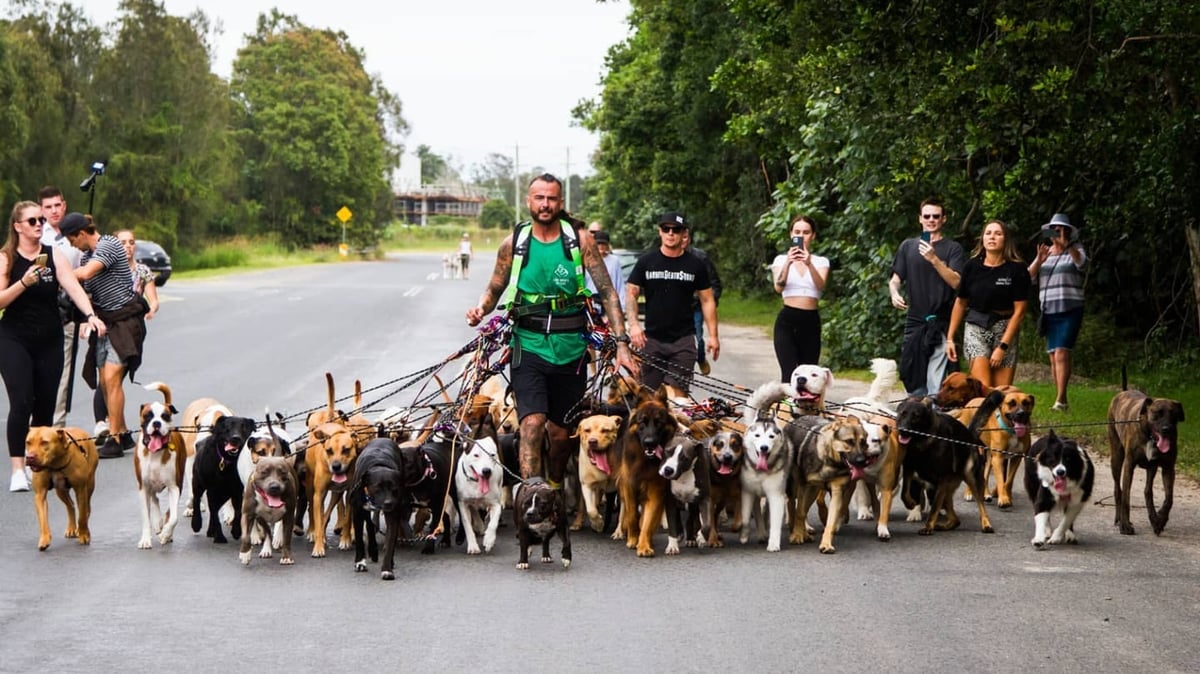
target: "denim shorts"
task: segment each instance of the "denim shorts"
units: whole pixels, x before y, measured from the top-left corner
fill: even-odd
[[[1064,312],[1045,314],[1043,316],[1048,353],[1058,349],[1070,350],[1074,347],[1082,324],[1083,314],[1083,307]]]
[[[112,346],[109,337],[106,335],[102,337],[97,336],[95,351],[95,361],[98,367],[106,364],[114,364],[118,365],[122,364],[120,357],[116,350]]]

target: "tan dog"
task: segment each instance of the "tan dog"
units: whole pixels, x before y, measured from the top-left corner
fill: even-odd
[[[35,509],[39,524],[38,549],[44,551],[50,546],[51,538],[49,524],[47,495],[52,485],[66,507],[68,521],[64,536],[68,538],[77,538],[80,545],[90,545],[89,519],[91,508],[90,500],[95,487],[95,475],[99,459],[94,442],[86,431],[76,428],[30,427],[26,437],[25,462],[33,473],[32,486]],[[78,504],[78,518],[70,493],[73,488]]]
[[[947,376],[937,394],[935,400],[938,407],[944,410],[964,407],[972,400],[986,397],[992,390],[999,390],[1005,392],[1019,390],[1012,386],[1004,386],[992,387],[984,384],[978,379],[964,372],[959,371],[951,373]]]
[[[184,475],[187,480],[192,474],[197,441],[198,442],[211,434],[211,429],[216,420],[224,416],[234,416],[232,410],[214,398],[207,397],[194,400],[186,406],[180,419],[178,428],[183,439],[186,455]],[[183,516],[190,518],[193,513],[193,497],[191,489],[187,489]]]
[[[489,411],[497,433],[512,433],[516,432],[518,425],[515,406],[515,400],[503,377],[497,374],[486,380],[480,388],[479,395],[487,398],[489,402]]]
[[[731,519],[729,528],[731,532],[740,532],[742,525],[742,489],[740,473],[742,468],[744,451],[743,437],[741,432],[732,430],[722,430],[705,441],[709,453],[710,485],[710,497],[713,507],[714,518],[709,531],[708,546],[713,547],[723,547],[724,543],[718,529],[721,512],[729,512]]]
[[[340,423],[323,423],[311,431],[311,438],[304,456],[307,473],[305,487],[307,502],[311,510],[308,531],[309,540],[313,543],[311,557],[324,557],[326,553],[326,530],[329,517],[336,505],[340,532],[339,549],[348,550],[352,544],[350,523],[344,496],[353,483],[355,462],[358,447],[354,434]],[[330,497],[327,505],[325,500],[327,493]]]
[[[797,505],[791,524],[790,543],[801,544],[811,539],[807,526],[807,512],[823,491],[829,491],[831,497],[819,550],[823,553],[834,553],[833,537],[841,522],[854,488],[853,480],[862,478],[864,469],[872,463],[874,458],[870,455],[866,429],[856,417],[849,416],[830,421],[818,417],[807,416],[797,418],[785,428],[785,432],[796,451],[796,461],[793,476],[798,494]]]
[[[1012,508],[1012,493],[1015,477],[1029,451],[1031,440],[1029,429],[1035,399],[1033,395],[1023,393],[1010,387],[1005,387],[1008,391],[1004,396],[999,408],[985,420],[980,428],[980,441],[988,447],[989,459],[985,467],[983,487],[989,490],[984,499],[990,503],[994,496],[1000,509]],[[984,398],[970,400],[963,408],[950,413],[965,425],[969,425]],[[995,477],[995,487],[988,488],[989,474]],[[968,488],[965,498],[969,501],[976,497]]]
[[[160,546],[170,542],[179,519],[180,498],[187,461],[186,445],[182,434],[173,426],[177,411],[171,403],[171,389],[165,383],[156,382],[146,385],[145,390],[158,391],[163,394],[163,402],[144,403],[140,409],[140,433],[134,455],[134,468],[141,500],[141,517],[142,529],[138,549],[151,549],[151,533],[158,533]],[[167,497],[165,522],[159,500],[159,494],[165,491]]]
[[[579,438],[578,471],[585,508],[579,508],[570,530],[577,531],[583,527],[585,511],[593,531],[602,532],[604,527],[604,519],[599,510],[600,504],[604,503],[605,495],[617,491],[617,471],[621,464],[621,439],[624,429],[624,418],[614,415],[592,415],[581,420],[573,437]]]

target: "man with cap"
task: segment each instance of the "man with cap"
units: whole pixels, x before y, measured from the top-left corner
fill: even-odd
[[[623,312],[625,308],[625,297],[622,291],[624,287],[624,280],[620,260],[617,256],[612,253],[611,239],[609,233],[602,230],[597,230],[593,232],[593,238],[602,257],[613,287],[618,290],[620,302]],[[599,293],[590,273],[586,273],[586,284],[589,291],[594,295]]]
[[[1039,242],[1036,256],[1028,268],[1031,279],[1039,285],[1042,333],[1046,338],[1051,371],[1056,387],[1056,400],[1051,409],[1062,412],[1068,411],[1067,387],[1071,373],[1071,351],[1074,346],[1082,324],[1084,300],[1083,293],[1083,274],[1086,269],[1088,258],[1081,244],[1075,238],[1076,230],[1065,213],[1057,213],[1042,228],[1043,239]]]
[[[707,350],[713,360],[717,360],[720,352],[716,303],[707,266],[700,258],[686,248],[684,234],[690,227],[681,213],[669,212],[658,218],[660,245],[639,257],[626,284],[626,307],[636,307],[639,295],[645,294],[646,301],[644,330],[635,312],[629,314],[630,336],[634,347],[643,351],[648,362],[644,363],[642,384],[655,390],[664,382],[688,393],[697,356],[696,335],[692,306],[693,295],[699,299],[705,327],[708,331]]]
[[[116,237],[99,233],[89,217],[73,211],[64,217],[60,226],[62,235],[76,248],[83,251],[80,267],[74,272],[90,295],[95,311],[108,327],[106,335],[91,334],[83,368],[84,379],[93,388],[102,388],[107,406],[110,434],[98,450],[100,458],[120,458],[125,450],[134,448],[134,443],[125,423],[123,381],[127,371],[131,379],[141,361],[145,329],[144,316],[148,305],[134,292],[128,260],[124,247]]]
[[[56,248],[62,251],[70,262],[73,269],[78,269],[82,252],[70,245],[61,234],[60,225],[66,213],[67,205],[61,190],[55,186],[47,185],[38,191],[38,198],[48,225],[43,228],[42,243]],[[75,355],[79,328],[73,319],[72,313],[69,309],[69,302],[63,293],[60,297],[60,315],[63,325],[64,366],[62,370],[53,422],[55,426],[62,427],[66,425],[68,408],[69,384],[75,371]]]
[[[545,475],[554,489],[561,489],[572,450],[571,428],[586,392],[588,342],[582,337],[589,329],[585,308],[587,297],[583,270],[592,274],[610,331],[616,342],[615,368],[625,367],[637,377],[637,365],[629,351],[624,319],[617,295],[591,234],[563,210],[562,182],[549,173],[536,176],[529,185],[527,203],[532,220],[522,223],[501,243],[492,277],[477,303],[465,312],[467,325],[474,326],[499,305],[513,320],[510,379],[519,419],[520,467],[522,479]],[[548,470],[542,472],[542,452],[549,445]]]

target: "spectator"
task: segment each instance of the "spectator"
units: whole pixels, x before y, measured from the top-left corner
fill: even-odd
[[[72,396],[71,385],[75,369],[79,326],[73,319],[72,313],[69,309],[70,302],[60,290],[59,304],[63,338],[64,363],[60,380],[54,414],[54,425],[60,427],[65,426]],[[44,186],[38,193],[39,202],[48,226],[43,227],[42,243],[57,248],[65,254],[72,269],[78,269],[82,252],[70,245],[60,232],[59,226],[66,213],[67,204],[60,189],[54,186]]]
[[[1077,240],[1077,231],[1066,214],[1058,213],[1041,229],[1046,240],[1039,243],[1036,257],[1028,267],[1030,278],[1037,281],[1039,288],[1042,331],[1046,338],[1052,376],[1056,387],[1056,400],[1051,409],[1064,412],[1068,410],[1067,388],[1071,373],[1071,351],[1074,347],[1082,324],[1084,302],[1083,285],[1088,259],[1083,247]]]
[[[697,346],[691,301],[694,295],[698,295],[709,336],[707,349],[714,361],[719,358],[720,348],[717,327],[717,308],[707,265],[697,256],[684,247],[685,234],[689,227],[683,215],[676,213],[665,213],[659,219],[660,246],[642,254],[635,264],[626,283],[626,307],[636,307],[639,294],[645,291],[646,299],[644,330],[634,310],[627,316],[632,344],[651,360],[640,381],[646,386],[656,390],[664,382],[688,393],[697,357]]]
[[[816,235],[814,221],[806,216],[799,216],[792,223],[790,230],[790,246],[786,254],[778,255],[772,263],[773,288],[783,297],[783,306],[774,324],[774,348],[781,374],[781,381],[789,382],[794,369],[801,364],[818,364],[821,351],[821,322],[818,310],[818,303],[826,284],[830,270],[830,263],[827,258],[811,253],[811,247]]]
[[[12,471],[10,492],[29,491],[29,480],[24,463],[26,435],[30,426],[48,426],[52,424],[63,361],[61,345],[62,326],[59,314],[58,295],[60,286],[87,318],[87,324],[103,336],[107,327],[96,317],[89,299],[71,271],[70,261],[64,251],[41,242],[46,221],[39,205],[31,201],[21,201],[13,208],[7,238],[0,252],[0,276],[4,285],[0,295],[0,371],[7,391],[9,406],[6,431]]]
[[[988,386],[1012,385],[1017,361],[1017,346],[1021,321],[1025,314],[1030,284],[1029,273],[1017,252],[1011,229],[1001,220],[991,220],[985,224],[980,240],[964,266],[951,316],[945,347],[949,361],[958,363],[958,356],[955,338],[959,326],[965,322],[963,349],[972,375]]]
[[[706,357],[703,314],[698,296],[692,299],[693,319],[697,345],[697,363],[702,375],[708,376],[711,372],[711,366]],[[705,251],[691,245],[690,230],[684,229],[683,234],[685,248],[702,260],[708,272],[714,299],[714,303],[718,306],[722,291],[722,284],[715,266]]]
[[[61,232],[71,244],[84,252],[80,268],[76,270],[76,275],[90,293],[97,312],[109,328],[108,333],[90,335],[83,371],[84,380],[94,389],[99,387],[104,391],[110,435],[98,449],[99,458],[118,458],[135,445],[125,423],[122,381],[127,373],[132,378],[141,362],[145,328],[146,302],[133,291],[132,274],[124,248],[113,235],[100,235],[90,217],[70,212],[62,221]]]
[[[946,218],[943,203],[929,198],[920,205],[921,236],[903,241],[894,259],[889,288],[892,305],[907,312],[899,373],[910,395],[924,395],[936,393],[947,372],[948,366],[944,337],[947,332],[950,314],[964,261],[964,251],[957,242],[943,237],[942,229]],[[907,301],[901,293],[901,283],[906,287]]]

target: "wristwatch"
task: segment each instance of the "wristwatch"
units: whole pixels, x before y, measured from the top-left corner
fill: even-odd
[[[614,338],[617,343],[622,343],[629,344],[631,340],[627,334],[623,334]]]
[[[1001,350],[1006,351],[1009,349],[1009,344],[1003,341],[999,342],[998,346]]]

